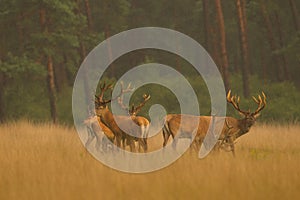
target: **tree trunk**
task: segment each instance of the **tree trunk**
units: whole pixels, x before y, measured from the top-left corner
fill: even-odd
[[[25,16],[24,15],[22,11],[20,11],[20,13],[18,15],[18,22],[17,20],[16,24],[18,35],[18,37],[19,41],[18,39],[19,52],[23,52],[24,50],[24,29],[21,24],[20,22],[24,19]]]
[[[295,1],[296,0],[289,0],[289,4],[290,4],[293,16],[294,23],[296,31],[299,31],[300,29],[300,24],[299,13],[297,9],[297,7]]]
[[[203,12],[203,25],[205,41],[204,42],[204,46],[206,50],[210,55],[218,67],[220,67],[220,58],[218,48],[218,43],[217,39],[216,34],[212,29],[213,29],[213,25],[210,22],[210,14],[209,0],[202,0]],[[209,61],[208,60],[204,61],[207,62],[204,64],[208,65]]]
[[[283,33],[281,28],[281,24],[279,16],[277,11],[275,11],[274,16],[275,16],[275,20],[277,28],[279,40],[279,44],[281,49],[284,48]],[[282,61],[283,68],[284,74],[284,79],[287,80],[291,80],[291,79],[288,67],[286,56],[283,54],[281,54],[280,57]]]
[[[263,82],[264,86],[266,84],[267,76],[267,69],[265,60],[266,54],[264,49],[262,47],[261,58],[261,64],[262,72]]]
[[[223,72],[223,75],[225,87],[226,91],[228,91],[230,87],[229,79],[228,66],[228,59],[226,47],[226,35],[225,30],[223,13],[221,4],[220,0],[215,0],[215,3],[217,15],[217,21],[219,29],[220,37],[220,41],[221,57],[222,65],[221,63],[221,68]]]
[[[240,44],[241,53],[242,63],[241,65],[243,82],[243,93],[246,98],[250,97],[249,80],[249,59],[248,42],[247,29],[246,25],[246,21],[245,12],[245,8],[243,8],[244,4],[244,3],[241,2],[244,0],[236,0],[236,4],[238,17],[239,28]]]
[[[89,0],[84,0],[85,7],[86,11],[87,20],[88,22],[88,26],[89,30],[93,30],[93,23],[91,11],[90,4]]]
[[[86,68],[83,69],[84,77],[84,89],[85,101],[87,105],[91,105],[91,101],[94,97],[94,95],[92,95],[92,92],[90,88],[88,76],[88,72]],[[87,32],[92,32],[93,30],[93,25],[89,0],[84,0],[85,7],[86,13],[87,22],[88,28]],[[81,35],[79,34],[78,33],[78,37],[79,43],[80,45],[78,49],[80,57],[80,63],[82,63],[86,57],[87,56],[87,52],[85,43],[84,43]],[[81,9],[79,9],[78,13],[78,14],[82,14]],[[77,2],[79,8],[80,8],[80,1]],[[87,109],[87,112],[89,112],[89,108],[85,108]]]
[[[105,38],[107,41],[107,49],[110,62],[114,61],[111,59],[113,59],[112,56],[113,56],[112,54],[112,50],[111,46],[110,39],[109,40],[110,34],[109,28],[110,27],[106,26],[105,31]],[[111,77],[115,77],[115,67],[113,63],[110,64],[110,70],[109,68],[110,74]]]
[[[217,30],[212,27],[210,27],[209,30],[209,35],[210,35],[212,39],[211,38],[212,47],[211,51],[213,59],[216,64],[221,72],[222,76],[223,74],[222,65],[221,61],[220,57],[221,58],[219,49],[219,45],[217,44],[219,44],[216,32],[216,31]]]
[[[94,95],[92,95],[92,92],[90,88],[89,81],[87,68],[84,68],[84,88],[85,98],[86,96],[85,100],[88,106],[89,104],[90,106],[91,101],[94,97]],[[87,54],[85,46],[81,41],[80,44],[80,48],[81,62],[83,62]]]
[[[242,11],[242,17],[244,21],[244,22],[246,25],[245,26],[247,27],[247,21],[246,6],[246,0],[240,0],[241,7]]]
[[[47,66],[46,64],[47,72],[47,77],[48,93],[49,97],[50,109],[51,116],[53,123],[57,123],[57,111],[56,102],[55,77],[53,64],[53,60],[51,55],[46,55],[47,61]],[[39,12],[40,16],[40,22],[41,30],[43,34],[48,34],[47,20],[46,15],[46,9],[42,8],[41,8]]]
[[[283,72],[281,64],[280,65],[281,61],[278,56],[274,55],[274,53],[277,49],[276,41],[275,40],[272,29],[272,25],[270,20],[269,15],[266,9],[266,6],[264,0],[261,0],[260,3],[261,12],[262,14],[266,29],[267,33],[267,37],[272,53],[272,61],[275,67],[276,71],[276,79],[279,81],[283,81],[283,77],[282,76]]]
[[[0,123],[3,123],[5,119],[4,107],[5,109],[4,100],[3,102],[4,98],[3,94],[4,92],[4,86],[5,82],[4,78],[4,74],[0,72]]]
[[[239,65],[240,65],[239,62],[239,53],[240,55],[239,47],[237,47],[235,53],[234,54],[234,58],[233,69],[235,74],[238,74],[240,72]]]
[[[52,58],[49,54],[48,56],[47,61],[47,75],[48,91],[50,104],[50,108],[51,116],[53,123],[57,123],[57,113],[56,98],[55,81],[54,73],[53,62]]]
[[[58,64],[54,66],[54,74],[55,80],[56,92],[59,94],[64,91],[65,86],[68,85],[69,80],[68,79],[67,69],[68,58],[66,54],[64,52],[63,55],[63,59]]]
[[[205,43],[205,47],[207,51],[211,53],[209,38],[210,34],[208,33],[210,32],[209,29],[210,29],[209,24],[209,15],[208,0],[202,0],[203,12],[203,23],[204,25],[203,29],[204,27]]]
[[[248,39],[248,31],[249,33],[248,26],[247,14],[246,7],[246,0],[241,0],[241,4],[243,16],[246,32],[247,36],[246,39],[247,37],[248,53],[248,65],[249,63],[248,68],[249,74],[253,74],[253,67],[251,63],[251,55],[249,49],[251,49],[251,44],[249,44]]]

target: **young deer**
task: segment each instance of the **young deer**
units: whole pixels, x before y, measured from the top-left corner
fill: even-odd
[[[84,120],[83,124],[87,127],[88,137],[88,138],[85,144],[86,149],[94,139],[95,137],[96,139],[96,144],[95,146],[97,150],[100,150],[100,145],[102,148],[101,150],[107,151],[108,145],[107,139],[111,142],[113,143],[115,138],[114,134],[108,127],[103,124],[99,118],[100,117],[95,116],[90,116],[88,119]]]
[[[227,102],[233,105],[233,106],[243,117],[242,119],[238,119],[231,117],[225,117],[225,125],[224,125],[219,138],[219,145],[224,148],[230,147],[230,151],[235,155],[234,145],[234,141],[241,136],[247,133],[255,122],[261,110],[263,110],[266,104],[266,96],[262,91],[262,98],[259,94],[257,98],[253,97],[253,100],[258,104],[258,108],[253,112],[248,111],[244,111],[240,109],[239,104],[240,98],[236,96],[231,96],[231,91],[229,91],[227,95]],[[176,114],[170,114],[165,117],[165,121],[163,129],[163,147],[165,147],[167,143],[170,136],[171,135],[173,139],[173,146],[176,147],[177,140],[183,137],[192,139],[192,133],[194,132],[194,128],[197,127],[194,144],[200,145],[204,139],[207,133],[210,123],[212,119],[219,118],[214,116],[199,116]],[[190,123],[186,123],[180,124],[182,116],[186,122]],[[191,124],[196,124],[196,126],[191,126]]]

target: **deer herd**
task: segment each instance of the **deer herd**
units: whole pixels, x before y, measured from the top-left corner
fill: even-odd
[[[148,152],[148,142],[147,142],[150,123],[148,119],[137,114],[150,98],[150,95],[144,94],[142,102],[137,106],[132,105],[130,108],[123,103],[123,95],[134,90],[130,88],[130,84],[125,88],[121,82],[121,91],[115,98],[105,99],[104,96],[105,92],[113,89],[113,85],[104,83],[100,87],[100,94],[95,96],[95,111],[91,112],[90,117],[84,121],[88,134],[88,138],[85,144],[86,149],[96,137],[96,142],[95,146],[97,150],[104,151],[118,147],[125,150],[128,145],[131,152]],[[191,147],[198,151],[203,142],[206,135],[209,129],[210,124],[214,125],[216,120],[220,117],[214,116],[199,116],[183,114],[168,114],[164,119],[162,130],[163,142],[162,146],[165,148],[171,135],[173,140],[172,145],[175,150],[179,139],[184,138],[192,140]],[[239,104],[240,100],[239,96],[232,96],[230,89],[227,95],[227,102],[232,105],[234,109],[238,111],[242,117],[240,120],[233,117],[224,117],[225,121],[220,134],[217,139],[217,143],[213,149],[220,149],[231,152],[235,155],[235,150],[234,145],[237,138],[247,133],[255,122],[260,113],[266,106],[266,97],[264,93],[253,98],[254,102],[258,105],[257,109],[253,112],[241,110]],[[128,113],[128,115],[114,115],[107,105],[116,99],[120,107]],[[197,128],[195,130],[195,124]],[[136,148],[138,145],[138,151]]]

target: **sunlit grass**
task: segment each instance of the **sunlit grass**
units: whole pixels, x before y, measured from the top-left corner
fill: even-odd
[[[283,126],[267,125],[258,125],[252,128],[249,133],[240,138],[236,145],[236,158],[227,152],[214,153],[199,161],[195,152],[189,151],[181,158],[170,166],[159,171],[145,174],[129,174],[118,172],[103,165],[92,157],[84,148],[74,128],[59,126],[54,126],[50,124],[35,124],[23,122],[0,125],[0,199],[111,199],[252,199],[297,199],[300,194],[300,126],[296,125]],[[149,141],[149,147],[152,143],[157,145],[157,141]]]

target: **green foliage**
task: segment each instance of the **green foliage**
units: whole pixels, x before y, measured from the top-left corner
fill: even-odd
[[[299,102],[300,98],[300,93],[299,91],[292,82],[282,82],[280,83],[267,80],[264,82],[256,76],[251,76],[250,81],[252,96],[260,95],[262,91],[266,94],[267,98],[267,104],[265,108],[261,113],[259,121],[270,122],[274,121],[287,122],[299,121],[300,111],[300,105],[296,102]],[[232,76],[232,85],[234,86],[232,89],[233,94],[242,95],[242,83],[241,76],[237,75]],[[254,111],[257,107],[256,103],[251,99],[245,99],[241,96],[241,108],[244,109]],[[230,115],[234,115],[235,110],[229,108]]]
[[[36,121],[40,121],[49,120],[50,116],[49,111],[49,105],[45,82],[40,77],[35,81],[27,81],[18,78],[21,76],[15,76],[16,82],[12,83],[9,88],[5,90],[4,97],[6,99],[5,110],[8,119],[16,119],[26,117]],[[252,76],[250,81],[254,97],[264,91],[267,97],[267,107],[262,111],[258,121],[263,122],[271,122],[275,121],[284,122],[298,121],[300,114],[300,105],[297,104],[300,98],[300,94],[293,84],[288,82],[280,83],[274,83],[268,82],[263,84],[256,76]],[[155,104],[160,104],[165,108],[168,113],[180,113],[179,103],[174,94],[168,89],[158,85],[150,84],[137,89],[130,100],[130,104],[138,105],[142,100],[141,96],[145,93],[151,95],[151,98],[139,114],[148,117],[148,112],[151,106]],[[57,99],[58,105],[58,112],[59,122],[73,124],[71,101],[72,91],[72,87],[65,87],[58,95]],[[194,88],[198,96],[199,104],[201,115],[210,115],[210,98],[204,82],[196,78],[190,78],[190,83]],[[232,88],[232,93],[241,96],[241,108],[244,109],[254,111],[257,107],[256,103],[251,99],[246,99],[242,97],[241,77],[237,75],[232,76],[232,83],[235,87]],[[227,104],[228,116],[240,117],[230,104]],[[105,80],[109,82],[114,82],[114,80]],[[173,81],[171,78],[169,81]]]
[[[189,1],[115,0],[90,0],[93,27],[89,27],[87,21],[88,16],[84,1],[34,0],[17,1],[1,0],[0,5],[0,26],[1,30],[0,41],[0,102],[4,108],[4,119],[13,119],[27,117],[36,120],[50,120],[48,94],[46,80],[46,55],[52,55],[56,81],[58,116],[60,122],[72,123],[71,102],[72,85],[78,69],[86,54],[107,37],[131,28],[150,26],[156,26],[175,29],[193,38],[202,44],[205,39],[204,34],[202,1]],[[294,27],[292,11],[288,1],[270,1],[266,2],[267,11],[273,25],[272,30],[277,44],[279,44],[278,28],[274,16],[276,12],[281,22],[283,44],[279,45],[276,51],[271,51],[268,42],[268,37],[261,11],[261,1],[247,1],[246,7],[251,65],[250,90],[253,95],[258,95],[263,90],[267,96],[267,105],[258,121],[278,121],[287,122],[299,120],[300,112],[299,72],[300,48],[299,30]],[[111,81],[115,81],[129,69],[140,64],[155,62],[165,64],[173,67],[185,76],[195,90],[198,97],[200,111],[202,115],[210,115],[211,105],[209,94],[206,85],[187,62],[176,55],[162,51],[146,50],[129,53],[113,63],[115,65],[109,68],[105,74]],[[232,92],[239,95],[243,95],[242,80],[240,74],[240,58],[236,9],[235,3],[222,1],[222,5],[224,17]],[[141,111],[141,115],[148,116],[148,111],[152,104],[162,104],[168,113],[180,113],[179,102],[173,93],[166,88],[156,85],[147,85],[135,91],[130,103],[138,104],[141,100],[141,95],[148,92],[152,98]],[[275,82],[276,65],[272,64],[274,56],[286,56],[287,64],[291,77],[290,82]],[[208,1],[210,24],[212,38],[218,38],[215,25],[215,9],[213,1]],[[241,108],[255,110],[256,105],[252,100],[241,97]],[[46,10],[46,28],[41,24],[40,17],[41,8]],[[239,117],[236,111],[228,104],[228,115]],[[295,1],[299,11],[300,7],[299,1]],[[168,81],[174,81],[171,76]]]
[[[50,115],[48,111],[49,109],[48,97],[47,91],[45,91],[46,86],[46,82],[38,79],[29,81],[20,77],[26,77],[26,75],[30,75],[30,73],[26,73],[21,75],[14,75],[14,82],[10,82],[10,87],[6,87],[4,91],[2,91],[5,100],[4,109],[6,116],[6,120],[16,120],[22,118],[26,118],[31,119],[35,121],[45,121],[50,120]]]
[[[58,116],[59,122],[69,124],[73,124],[72,107],[72,89],[71,87],[67,87],[58,95],[57,99],[58,105]]]
[[[6,58],[6,61],[2,62],[0,59],[0,73],[2,73],[6,75],[8,77],[12,77],[16,74],[24,73],[29,71],[34,74],[45,75],[45,72],[42,65],[36,62],[35,62],[26,56],[25,55],[21,56],[15,56],[10,53],[9,52]]]

